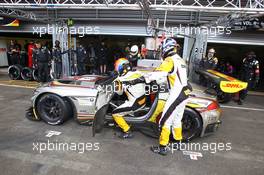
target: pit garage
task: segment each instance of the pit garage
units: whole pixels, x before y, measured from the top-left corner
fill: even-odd
[[[151,174],[240,174],[263,174],[264,153],[263,124],[264,99],[263,68],[263,28],[264,2],[260,0],[223,0],[219,1],[189,0],[185,1],[149,0],[93,1],[62,0],[54,1],[50,0],[40,1],[31,0],[21,1],[5,1],[0,3],[1,24],[0,29],[0,114],[0,159],[1,175],[14,174],[28,175],[35,174],[45,175],[58,174],[140,174],[144,175]],[[178,52],[187,63],[189,77],[193,90],[185,109],[184,116],[182,122],[184,138],[188,137],[178,150],[173,147],[174,143],[170,144],[167,156],[161,156],[150,151],[150,146],[158,144],[159,131],[156,122],[143,122],[154,110],[157,103],[157,96],[148,95],[146,107],[131,116],[126,117],[133,129],[133,139],[119,139],[120,129],[113,121],[111,110],[122,101],[122,97],[112,97],[112,91],[98,89],[98,85],[105,85],[112,82],[114,54],[128,46],[145,44],[150,55],[147,59],[141,59],[137,70],[144,72],[152,71],[161,61],[159,56],[159,47],[161,40],[167,37],[174,37],[180,46]],[[63,79],[51,79],[46,85],[35,81],[11,80],[8,74],[8,59],[6,55],[10,40],[17,40],[22,47],[30,40],[38,40],[52,48],[55,40],[59,40],[63,51],[75,48],[80,44],[86,47],[90,44],[104,41],[111,51],[108,59],[109,75],[94,75],[72,76],[70,69],[70,62],[63,62]],[[229,61],[235,68],[234,78],[219,73],[215,73],[209,77],[216,82],[226,81],[231,82],[238,82],[242,60],[249,51],[254,51],[260,64],[260,80],[257,88],[253,91],[249,90],[242,106],[236,103],[237,92],[227,103],[221,103],[214,94],[206,93],[207,88],[198,84],[197,65],[202,58],[206,56],[208,48],[214,48],[219,61]],[[63,60],[69,60],[70,55],[64,55]],[[56,109],[63,111],[56,115]],[[103,107],[111,106],[110,110]]]

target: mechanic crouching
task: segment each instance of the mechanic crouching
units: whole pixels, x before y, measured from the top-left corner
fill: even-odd
[[[38,80],[43,83],[48,81],[49,73],[49,64],[51,59],[50,58],[50,54],[49,50],[45,47],[42,47],[41,43],[40,42],[36,42],[36,49],[34,49],[33,53],[34,67],[36,69],[38,69]]]
[[[177,44],[175,40],[171,38],[163,40],[161,51],[162,49],[162,57],[164,61],[162,63],[158,68],[156,68],[155,72],[149,73],[145,76],[146,82],[156,81],[162,77],[168,81],[169,89],[169,95],[165,103],[165,108],[164,105],[164,99],[160,98],[159,102],[154,115],[159,113],[159,111],[163,111],[161,117],[159,121],[159,125],[161,132],[159,139],[159,146],[152,146],[151,149],[154,153],[157,153],[162,155],[166,155],[168,151],[167,147],[169,143],[170,135],[172,129],[173,137],[177,143],[180,143],[182,139],[182,124],[181,122],[189,94],[192,91],[188,85],[187,71],[187,67],[185,61],[177,54],[177,50],[176,48]]]
[[[131,66],[128,60],[124,58],[119,58],[115,63],[115,69],[118,73],[118,77],[117,77],[114,82],[115,88],[115,92],[119,95],[123,95],[121,94],[125,93],[128,99],[127,101],[113,110],[112,115],[114,120],[117,124],[122,130],[122,132],[119,137],[124,139],[133,137],[133,135],[131,131],[131,128],[125,120],[123,116],[131,114],[144,107],[146,103],[145,89],[145,85],[144,81],[138,81],[142,75],[140,72],[136,71],[131,71]]]

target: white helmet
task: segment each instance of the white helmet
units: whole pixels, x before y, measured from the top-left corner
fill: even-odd
[[[138,53],[138,46],[137,45],[133,45],[130,50],[130,54],[133,56],[136,56]]]

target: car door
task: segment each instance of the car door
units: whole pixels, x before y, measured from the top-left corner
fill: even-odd
[[[92,131],[93,137],[94,137],[96,133],[100,133],[103,129],[105,124],[105,116],[108,108],[108,104],[105,105],[96,112],[93,123],[92,127]]]

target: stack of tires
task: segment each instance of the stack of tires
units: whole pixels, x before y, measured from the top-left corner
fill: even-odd
[[[14,80],[18,80],[22,79],[28,81],[35,80],[37,81],[38,80],[37,76],[38,78],[37,70],[27,67],[22,67],[21,65],[17,64],[15,65],[11,65],[8,69],[8,74],[10,78],[10,79]]]

